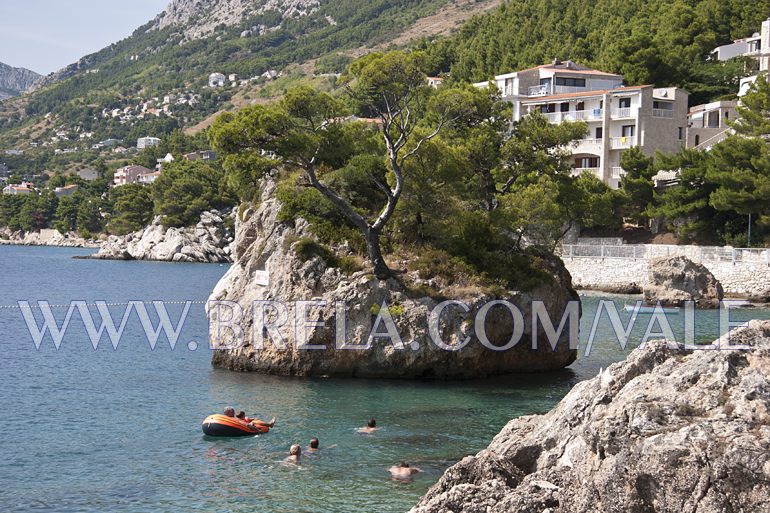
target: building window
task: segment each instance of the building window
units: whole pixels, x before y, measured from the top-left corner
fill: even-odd
[[[555,85],[559,86],[578,87],[586,87],[586,80],[582,78],[558,77],[556,77],[554,81]]]
[[[673,104],[672,102],[662,101],[653,101],[653,109],[666,110],[673,110]]]
[[[599,157],[579,157],[581,158],[576,158],[575,165],[576,168],[599,168]]]
[[[626,125],[622,126],[621,136],[624,137],[632,137],[634,136],[635,126],[633,125]]]
[[[695,135],[694,145],[697,146],[700,144],[700,137],[699,135]]]
[[[569,104],[568,102],[564,102],[560,104],[560,112],[565,113],[565,112],[569,112]]]
[[[630,108],[631,106],[631,98],[620,98],[619,101],[619,108],[623,109],[624,108]]]
[[[683,140],[684,136],[683,137],[684,132],[684,128],[682,127],[678,127],[678,140]]]
[[[729,119],[729,113],[730,112],[726,111],[724,113],[724,119],[727,120]]]
[[[596,127],[595,132],[595,138],[598,139],[602,139],[603,137],[603,128],[601,127]]]
[[[581,111],[585,110],[585,106],[584,102],[578,102],[576,108],[577,111]]]

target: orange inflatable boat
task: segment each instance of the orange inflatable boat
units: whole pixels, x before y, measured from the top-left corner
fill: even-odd
[[[204,434],[208,436],[219,437],[237,437],[252,436],[269,432],[269,427],[260,425],[256,425],[242,421],[237,418],[227,416],[219,414],[215,414],[208,417],[203,421],[202,428]]]

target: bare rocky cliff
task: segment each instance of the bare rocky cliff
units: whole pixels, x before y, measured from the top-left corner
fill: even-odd
[[[23,68],[13,67],[0,62],[0,100],[20,94],[30,88],[36,80],[40,78],[39,74],[33,71]]]
[[[232,26],[240,23],[249,17],[272,11],[280,12],[283,18],[304,16],[313,12],[320,6],[320,0],[172,0],[166,9],[154,20],[153,29],[161,29],[171,26],[180,27],[188,38],[193,39],[203,37],[211,33],[220,25]]]
[[[213,364],[234,370],[289,375],[312,376],[421,378],[470,378],[515,372],[532,372],[566,367],[576,359],[576,352],[569,347],[568,330],[564,330],[554,351],[540,329],[540,343],[536,351],[531,349],[531,308],[533,300],[541,300],[557,326],[568,303],[578,299],[561,261],[555,258],[548,263],[553,280],[529,292],[510,291],[503,297],[484,296],[480,291],[461,298],[471,309],[466,315],[457,307],[444,311],[437,329],[445,348],[438,347],[429,331],[428,316],[441,301],[411,291],[396,279],[378,280],[366,270],[345,274],[321,256],[299,257],[299,247],[313,238],[307,222],[301,219],[290,222],[279,221],[280,204],[274,195],[275,184],[268,183],[258,207],[245,210],[237,223],[233,254],[235,263],[214,290],[210,300],[235,302],[242,314],[238,327],[244,335],[243,345],[230,329],[218,329],[218,320],[229,321],[234,311],[229,308],[211,309],[211,341],[214,348]],[[486,303],[495,299],[505,299],[519,307],[524,317],[522,338],[516,346],[506,351],[495,351],[481,344],[473,333],[474,317]],[[254,301],[276,301],[286,305],[286,322],[276,328],[285,347],[278,346],[272,332],[261,348],[255,334],[268,331],[254,319]],[[513,332],[510,312],[504,308],[490,309],[485,326],[489,341],[497,347],[506,346]],[[368,339],[374,325],[379,326],[378,332],[384,332],[386,326],[376,321],[383,301],[387,304],[400,338],[400,347],[388,338]],[[320,322],[325,325],[295,329],[297,318]],[[298,314],[296,301],[320,301],[324,304],[308,306],[306,311]],[[337,302],[343,302],[346,308],[344,317],[337,317]],[[465,333],[471,335],[471,342],[460,350]],[[302,344],[318,346],[324,349],[297,349]],[[357,348],[338,349],[338,341]],[[273,311],[266,311],[265,318],[271,323]]]
[[[770,512],[770,321],[752,321],[748,327],[735,331],[729,344],[750,346],[750,350],[704,350],[688,351],[659,342],[633,352],[624,362],[614,364],[595,377],[578,385],[547,415],[523,417],[510,422],[483,451],[451,467],[411,513],[574,513],[595,512],[618,513],[675,513]]]

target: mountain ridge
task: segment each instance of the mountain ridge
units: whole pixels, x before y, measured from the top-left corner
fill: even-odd
[[[0,100],[18,95],[30,88],[33,84],[41,75],[31,70],[20,67],[13,67],[7,64],[0,62]]]

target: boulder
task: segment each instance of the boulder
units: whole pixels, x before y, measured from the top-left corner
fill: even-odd
[[[463,512],[578,513],[593,511],[611,513],[642,512],[679,513],[770,512],[770,321],[755,321],[733,333],[730,344],[750,346],[748,351],[725,348],[708,350],[687,351],[673,344],[659,341],[634,351],[624,362],[614,364],[592,379],[578,384],[552,411],[544,415],[522,417],[510,422],[483,451],[452,466],[411,511],[415,513]]]
[[[210,312],[213,365],[235,370],[287,375],[314,376],[419,378],[471,378],[514,372],[530,372],[564,368],[576,359],[576,351],[569,345],[569,329],[564,330],[553,349],[540,326],[537,330],[539,344],[532,350],[532,301],[542,300],[556,327],[570,301],[579,308],[579,298],[571,286],[571,278],[559,258],[543,256],[550,278],[532,291],[512,291],[494,296],[477,292],[458,299],[466,303],[469,309],[467,314],[458,308],[444,310],[437,328],[444,348],[435,343],[428,326],[429,315],[442,300],[411,292],[399,279],[378,280],[366,270],[345,274],[318,255],[302,260],[295,251],[299,243],[314,239],[308,224],[303,218],[288,222],[279,220],[280,204],[275,196],[275,183],[267,182],[257,209],[246,209],[237,223],[233,254],[236,261],[211,294],[210,301],[229,301],[231,306],[213,308]],[[482,345],[473,332],[475,316],[486,303],[502,298],[516,305],[523,314],[523,332],[518,344],[506,351],[496,351]],[[266,337],[261,348],[256,337],[263,331],[255,321],[254,303],[259,301],[276,301],[285,306],[286,322],[276,327],[278,336]],[[484,325],[489,342],[503,348],[511,340],[513,332],[511,313],[503,307],[490,310]],[[375,325],[383,332],[387,326],[377,322],[383,302],[387,304],[398,338],[369,338]],[[242,314],[238,326],[243,337],[218,326],[218,320],[227,321],[234,311]],[[305,326],[295,331],[296,318],[319,322],[320,326]],[[345,304],[344,315],[337,316],[338,303]],[[321,302],[305,307],[298,302],[309,300]],[[276,312],[270,309],[265,316],[269,323]],[[471,337],[468,345],[460,350],[467,334]],[[339,349],[341,344],[349,344],[353,348]],[[317,350],[304,349],[312,344]]]
[[[156,216],[150,225],[134,233],[123,236],[111,236],[103,242],[98,252],[90,258],[99,259],[126,260],[145,260],[175,262],[227,263],[232,261],[228,249],[230,235],[224,226],[224,214],[214,211],[202,213],[200,222],[193,228],[165,228],[162,224],[160,216]]]
[[[643,291],[645,302],[653,305],[659,302],[664,306],[681,306],[688,301],[695,301],[697,308],[717,308],[724,295],[722,285],[706,267],[694,262],[683,256],[651,260],[649,267],[649,280]]]

